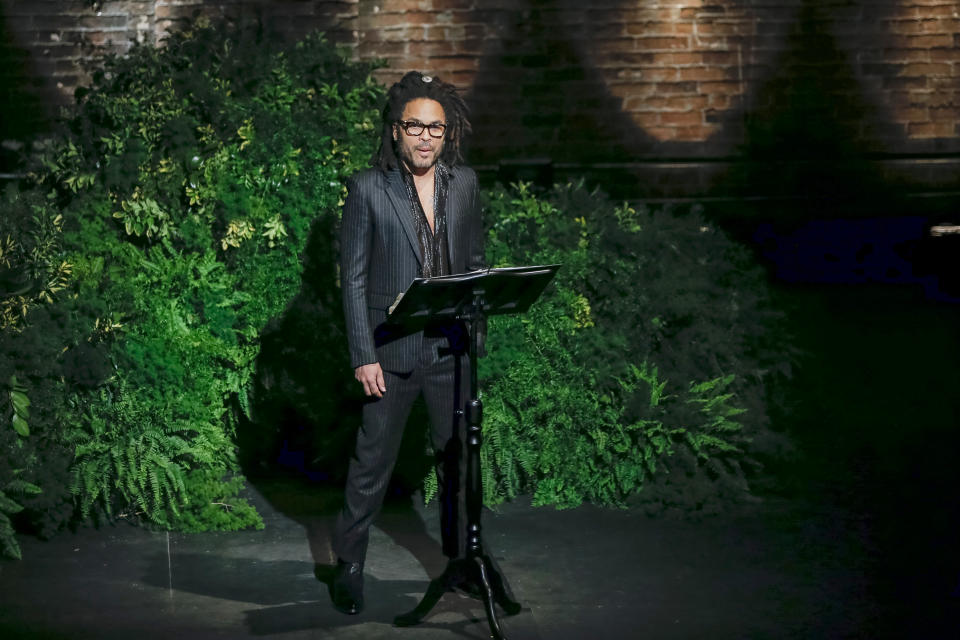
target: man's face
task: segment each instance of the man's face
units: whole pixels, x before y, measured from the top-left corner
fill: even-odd
[[[402,126],[394,123],[393,134],[401,158],[413,174],[422,174],[434,166],[442,151],[445,137],[445,130],[441,137],[434,137],[427,126],[417,135],[407,134]],[[407,123],[418,123],[423,125],[446,125],[445,113],[440,103],[429,98],[418,98],[408,102],[404,108],[401,120]]]

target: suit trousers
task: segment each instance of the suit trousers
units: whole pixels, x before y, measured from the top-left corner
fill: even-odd
[[[364,563],[369,539],[369,528],[380,511],[397,458],[405,426],[415,400],[422,393],[427,407],[431,428],[431,443],[435,454],[438,479],[443,554],[451,558],[465,558],[466,537],[465,479],[466,475],[465,438],[465,420],[455,414],[455,407],[462,410],[469,397],[470,358],[466,355],[450,355],[447,338],[424,337],[418,363],[412,372],[384,372],[386,391],[382,398],[372,398],[363,406],[361,427],[358,431],[354,456],[350,461],[345,491],[344,505],[337,519],[333,535],[333,552],[343,561]]]

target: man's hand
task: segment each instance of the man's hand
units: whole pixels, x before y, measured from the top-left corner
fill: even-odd
[[[367,396],[375,396],[380,399],[386,391],[382,369],[378,362],[359,366],[355,370],[355,378],[363,385],[364,391]]]

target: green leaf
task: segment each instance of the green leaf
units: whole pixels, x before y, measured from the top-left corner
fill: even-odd
[[[19,414],[25,418],[29,417],[29,413],[30,399],[25,393],[17,391],[11,391],[10,394],[11,401],[15,412]]]
[[[29,427],[27,421],[18,414],[14,414],[11,421],[13,427],[18,434],[23,437],[28,437],[30,433]]]

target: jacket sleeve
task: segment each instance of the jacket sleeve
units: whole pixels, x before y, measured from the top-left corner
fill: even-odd
[[[479,188],[475,173],[473,176],[470,218],[470,245],[467,268],[471,271],[482,269],[486,267],[485,250],[485,235],[482,209],[480,205]],[[478,324],[476,331],[478,339],[478,357],[486,357],[487,320],[485,316]]]
[[[473,175],[471,201],[470,222],[470,250],[467,267],[469,272],[485,268],[486,263],[485,256],[485,238],[482,211],[480,204],[479,189],[475,172]]]
[[[365,185],[354,177],[348,181],[348,193],[343,210],[340,239],[340,259],[342,296],[351,366],[355,368],[362,365],[378,362],[368,316],[367,289],[373,227],[372,211]]]

